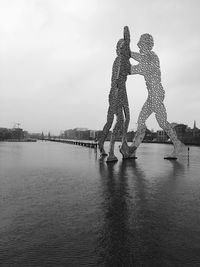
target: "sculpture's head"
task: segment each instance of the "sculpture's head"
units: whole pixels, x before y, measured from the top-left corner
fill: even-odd
[[[141,35],[140,39],[137,45],[139,48],[141,53],[142,52],[146,52],[151,51],[154,45],[153,37],[149,34],[146,33],[146,34]]]
[[[121,51],[121,50],[123,47],[124,43],[124,39],[120,39],[117,43],[116,50],[117,55],[120,55]]]

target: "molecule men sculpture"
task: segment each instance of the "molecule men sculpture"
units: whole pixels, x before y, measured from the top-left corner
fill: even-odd
[[[130,35],[129,30],[126,25],[124,28],[124,38],[119,40],[117,44],[116,53],[117,51],[117,56],[114,61],[112,69],[111,88],[109,95],[109,106],[107,114],[107,121],[105,125],[100,139],[98,145],[100,150],[101,156],[107,155],[104,149],[104,143],[111,127],[115,116],[116,116],[116,123],[112,132],[111,137],[109,152],[109,154],[107,158],[107,162],[112,162],[118,160],[114,153],[114,146],[117,133],[122,133],[122,141],[126,143],[126,135],[130,119],[129,105],[126,90],[126,83],[127,75],[130,74],[131,66],[129,61],[130,55],[130,50],[129,46],[130,42]]]

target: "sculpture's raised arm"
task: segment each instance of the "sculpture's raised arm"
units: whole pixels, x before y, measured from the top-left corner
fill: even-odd
[[[125,40],[125,45],[124,56],[129,58],[131,57],[130,44],[130,32],[128,26],[125,26],[123,32],[124,42]]]
[[[128,44],[129,46],[130,42],[130,32],[128,26],[125,26],[124,29],[123,36],[124,34],[124,39]]]

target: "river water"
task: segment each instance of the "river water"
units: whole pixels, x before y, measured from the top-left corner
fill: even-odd
[[[0,266],[20,267],[61,266],[73,267],[90,266],[122,267],[137,266],[153,267],[172,266],[200,266],[200,147],[190,147],[190,157],[182,156],[176,161],[163,160],[163,156],[172,149],[172,145],[152,144],[142,144],[138,151],[136,160],[122,161],[120,153],[116,154],[119,159],[118,163],[107,165],[104,160],[99,160],[99,153],[94,149],[59,143],[38,141],[37,143],[0,143]]]

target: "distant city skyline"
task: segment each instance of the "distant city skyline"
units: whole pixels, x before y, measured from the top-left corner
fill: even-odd
[[[46,132],[42,131],[41,133],[39,132],[29,132],[32,133],[38,133],[42,134],[46,135],[46,136],[50,134],[51,135],[60,135],[64,133],[66,131],[70,130],[91,131],[102,131],[102,129],[96,129],[84,127],[76,127],[72,128],[63,129],[57,134],[52,133],[54,132],[48,131]],[[197,126],[196,121],[194,121],[192,125],[187,125],[183,123],[178,123],[174,122],[172,123],[173,127],[177,125],[185,125],[189,128],[192,129],[196,128],[199,129],[198,124]],[[163,131],[163,129],[161,128],[156,129],[156,130],[152,128],[148,128],[147,126],[147,129],[153,132],[159,131]],[[136,128],[134,129],[129,129],[128,132],[134,131],[135,133],[136,129]]]
[[[196,0],[191,1],[185,0],[168,1],[160,0],[149,1],[145,0],[112,0],[108,1],[88,0],[59,0],[29,0],[9,0],[0,2],[0,88],[1,92],[0,103],[0,127],[12,128],[14,123],[20,123],[22,128],[30,132],[40,132],[58,134],[62,131],[70,128],[85,127],[96,130],[101,130],[106,120],[112,66],[115,55],[115,50],[118,39],[122,37],[123,27],[129,25],[131,37],[131,50],[138,51],[137,43],[141,34],[148,32],[154,37],[155,44],[154,49],[160,59],[163,86],[165,91],[165,103],[170,123],[177,122],[193,127],[194,119],[200,126],[199,115],[200,92],[199,88],[200,80],[199,72],[200,66],[200,35],[198,31],[200,2]],[[142,76],[128,76],[127,87],[131,116],[129,130],[135,130],[138,115],[147,96],[147,90]],[[147,128],[156,130],[161,129],[152,115],[147,122]],[[131,60],[132,65],[138,63]]]

